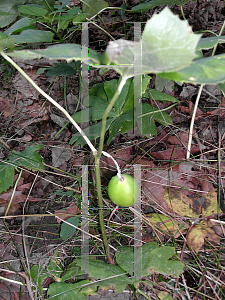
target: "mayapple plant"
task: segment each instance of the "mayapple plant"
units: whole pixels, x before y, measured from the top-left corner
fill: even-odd
[[[107,47],[106,52],[102,55],[92,50],[77,44],[58,44],[45,49],[35,50],[22,50],[5,53],[2,48],[11,48],[15,41],[8,32],[0,35],[0,54],[20,72],[33,86],[42,95],[61,111],[75,127],[89,146],[95,159],[95,169],[99,208],[99,219],[102,233],[103,241],[109,263],[113,263],[110,253],[106,236],[103,217],[103,203],[101,189],[100,162],[100,158],[102,154],[112,158],[116,164],[117,170],[117,176],[111,179],[108,189],[110,199],[117,204],[126,207],[133,205],[137,201],[139,192],[137,182],[130,176],[121,173],[120,169],[117,163],[108,153],[103,151],[104,140],[107,127],[107,118],[114,106],[125,85],[127,80],[135,76],[142,76],[151,73],[157,74],[161,77],[182,82],[190,82],[193,84],[217,84],[225,81],[225,59],[224,54],[211,57],[204,57],[200,50],[207,46],[214,47],[221,41],[219,37],[213,40],[213,46],[211,40],[204,39],[206,43],[201,44],[201,34],[194,34],[187,21],[182,21],[176,16],[166,7],[158,14],[154,14],[152,18],[147,22],[140,41],[136,42],[123,40],[111,41]],[[22,59],[34,59],[44,57],[51,59],[65,60],[69,62],[73,60],[82,62],[97,68],[106,70],[113,69],[121,75],[121,79],[118,85],[114,95],[110,100],[102,116],[101,128],[99,146],[97,150],[80,127],[63,107],[38,87],[26,73],[15,63],[11,57]],[[149,127],[151,123],[151,117],[154,112],[149,112],[144,111],[144,115],[140,116],[139,123],[142,117],[149,118]],[[83,48],[88,54],[87,58],[82,56]]]

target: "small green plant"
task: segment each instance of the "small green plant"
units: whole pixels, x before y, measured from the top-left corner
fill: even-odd
[[[91,18],[109,6],[104,0],[97,1],[87,0],[83,2],[82,9],[75,7],[71,8],[67,6],[68,1],[60,1],[57,5],[54,0],[48,0],[44,1],[40,0],[30,1],[11,2],[4,0],[1,2],[0,15],[0,27],[3,28],[13,23],[10,27],[5,30],[2,36],[6,37],[12,41],[11,46],[14,47],[16,42],[17,44],[32,43],[53,43],[58,42],[62,43],[69,38],[76,30],[80,30],[80,24],[88,18]],[[37,29],[37,24],[45,30]]]
[[[50,277],[55,281],[50,284],[47,294],[49,298],[56,300],[69,299],[73,300],[76,294],[76,299],[86,300],[86,295],[92,295],[97,293],[98,286],[105,290],[112,289],[117,293],[123,292],[129,285],[135,293],[139,293],[143,282],[143,277],[158,273],[164,275],[164,277],[178,277],[183,272],[184,264],[179,261],[175,254],[175,248],[167,246],[161,247],[155,242],[145,244],[140,248],[125,246],[119,248],[116,254],[116,259],[117,265],[109,265],[102,261],[89,258],[87,262],[84,258],[77,257],[67,268],[62,277],[63,269],[57,250],[45,269],[35,264],[31,269],[31,277],[38,287],[42,295],[43,292],[42,283],[46,278]],[[82,279],[83,275],[88,276],[88,279]],[[134,262],[135,264],[136,271],[134,274]],[[138,258],[134,261],[134,257]]]
[[[15,170],[18,166],[28,169],[35,170],[35,171],[40,170],[44,170],[45,167],[43,163],[43,159],[40,154],[35,151],[41,150],[44,146],[45,145],[38,145],[33,145],[29,146],[22,152],[13,151],[13,154],[9,156],[4,160],[5,161],[0,163],[0,193],[7,190],[9,187],[13,186],[13,185]]]
[[[121,40],[110,42],[105,53],[101,55],[95,51],[76,44],[62,44],[51,46],[45,49],[15,51],[7,53],[3,51],[3,47],[11,48],[15,40],[6,34],[2,34],[0,42],[1,48],[1,55],[9,62],[47,99],[65,114],[69,121],[74,125],[90,148],[95,159],[95,169],[99,206],[99,218],[106,254],[109,262],[113,264],[104,227],[102,194],[101,189],[100,162],[101,154],[109,156],[103,149],[107,129],[109,129],[109,142],[117,130],[123,129],[125,133],[129,126],[130,114],[126,123],[126,117],[131,108],[129,92],[136,91],[132,86],[132,79],[152,73],[164,78],[181,82],[188,82],[201,85],[196,103],[199,98],[204,84],[219,84],[225,82],[225,54],[208,57],[203,57],[201,51],[205,47],[215,47],[219,42],[224,43],[224,38],[218,37],[212,42],[208,39],[201,39],[200,34],[194,34],[186,21],[181,21],[178,17],[173,15],[169,9],[165,8],[162,12],[154,16],[147,22],[140,42]],[[91,121],[96,122],[101,119],[99,135],[100,139],[98,149],[94,147],[90,140],[74,119],[80,115],[76,114],[73,119],[64,108],[39,88],[23,70],[13,61],[11,57],[27,59],[46,57],[50,59],[60,59],[68,62],[81,60],[85,63],[104,70],[113,69],[121,75],[119,82],[115,82],[111,94],[107,92],[107,87],[111,82],[102,85],[106,98],[98,99],[95,104],[96,97],[90,98],[89,116],[93,116]],[[133,249],[127,247],[120,249],[122,255],[116,254],[116,261],[119,266],[112,266],[103,262],[89,260],[89,270],[80,271],[82,260],[77,259],[61,278],[62,268],[58,262],[52,261],[47,270],[56,282],[52,283],[48,290],[48,295],[57,299],[62,299],[61,295],[66,294],[67,300],[72,293],[81,294],[84,300],[84,295],[90,293],[89,287],[93,293],[95,287],[100,286],[105,288],[114,287],[118,292],[123,290],[128,285],[138,287],[142,277],[156,272],[164,275],[178,277],[183,271],[183,264],[170,258],[174,257],[174,248],[166,247],[157,248],[156,244],[145,244],[143,248],[143,257],[142,274],[134,279],[129,276],[133,276]],[[167,123],[170,119],[163,112],[156,110],[149,104],[143,104],[141,114],[137,115],[137,120],[146,130],[154,124],[155,120]],[[39,285],[45,275],[34,266],[31,275],[33,279]],[[79,280],[84,273],[95,279],[105,279],[111,277],[108,282],[104,280],[103,283]],[[95,106],[98,102],[105,108],[99,114]],[[82,57],[81,52],[84,48],[90,54],[86,57]],[[143,81],[146,88],[149,79],[146,75]],[[122,177],[118,166],[118,181]],[[78,273],[77,281],[73,282],[72,278]],[[142,92],[138,91],[136,100],[141,96]],[[154,100],[154,92],[150,90]],[[64,282],[71,279],[70,283]],[[75,268],[77,273],[73,273]],[[114,126],[110,129],[109,125]],[[119,125],[115,124],[117,120]],[[168,32],[168,24],[170,29]]]
[[[150,137],[157,134],[157,129],[155,123],[155,121],[165,126],[172,125],[172,118],[165,112],[155,108],[151,105],[146,103],[140,104],[138,99],[142,96],[143,97],[149,98],[153,101],[171,102],[175,105],[179,103],[177,99],[171,96],[153,89],[147,89],[150,78],[149,76],[142,77],[137,75],[134,81],[133,77],[128,79],[113,108],[109,113],[107,120],[106,127],[108,134],[107,142],[109,145],[113,138],[118,132],[125,133],[132,129],[137,121],[137,123],[140,133]],[[121,77],[118,81],[115,79],[102,83],[95,84],[89,91],[88,97],[84,98],[84,105],[89,106],[89,107],[73,114],[72,117],[76,122],[80,123],[82,121],[91,122],[94,124],[83,130],[90,140],[93,140],[100,136],[102,123],[102,117],[104,112],[109,104],[115,93],[121,80]],[[85,142],[79,133],[73,135],[69,143],[72,144],[84,146]],[[167,108],[168,110],[171,106]]]
[[[150,0],[152,1],[147,0],[145,1],[143,1],[143,3],[137,5],[132,8],[132,10],[133,12],[149,10],[150,9],[152,9],[157,6],[164,5],[176,5],[180,7],[184,20],[185,18],[182,6],[187,2],[190,0]],[[197,0],[192,0],[195,1]]]

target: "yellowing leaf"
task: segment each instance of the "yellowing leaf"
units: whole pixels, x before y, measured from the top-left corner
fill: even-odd
[[[201,213],[203,217],[204,216],[208,216],[212,214],[213,213],[217,212],[217,205],[218,207],[217,198],[217,193],[215,189],[213,189],[209,192],[205,198],[200,196],[196,193],[190,194],[192,195],[188,197],[185,193],[185,192],[177,189],[171,188],[170,191],[170,196],[167,189],[164,189],[164,194],[163,199],[164,199],[166,203],[173,212],[181,216],[186,216],[198,218]]]
[[[220,238],[219,236],[215,234],[214,230],[210,227],[210,222],[208,222],[204,221],[194,227],[188,235],[187,239],[187,243],[189,247],[197,253],[198,253],[200,249],[201,249],[205,242],[205,239],[208,238],[208,240],[214,243],[220,243]]]
[[[152,224],[156,225],[161,229],[167,234],[172,235],[176,238],[180,236],[181,233],[185,233],[184,232],[187,228],[187,224],[181,220],[175,220],[172,218],[168,217],[164,215],[158,214],[150,214],[146,216],[150,221]]]

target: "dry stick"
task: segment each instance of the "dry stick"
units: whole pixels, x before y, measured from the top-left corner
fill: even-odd
[[[110,102],[103,115],[102,122],[102,126],[100,140],[100,145],[98,151],[97,151],[83,131],[77,123],[73,119],[66,110],[62,107],[52,98],[47,94],[21,69],[8,55],[1,51],[0,54],[25,77],[30,84],[42,95],[61,111],[69,120],[75,127],[84,139],[92,151],[95,158],[95,164],[96,162],[95,170],[96,174],[97,188],[99,207],[99,219],[102,235],[104,245],[106,252],[107,257],[109,262],[114,263],[111,257],[108,243],[105,230],[103,214],[103,203],[101,189],[100,164],[99,163],[101,154],[105,155],[106,152],[102,151],[103,149],[104,138],[106,126],[106,120],[109,113],[114,104],[121,92],[123,87],[126,83],[127,77],[122,77],[121,81],[117,89],[115,94]],[[121,175],[120,169],[118,163],[116,165],[118,172],[118,176],[120,179]],[[115,160],[107,153],[107,156],[112,158],[115,163]]]
[[[199,101],[203,87],[205,85],[201,84],[199,89],[197,97],[194,108],[191,121],[189,132],[189,136],[187,150],[186,159],[188,160],[190,157],[191,152],[191,148],[193,132],[193,128],[196,114],[198,106]]]

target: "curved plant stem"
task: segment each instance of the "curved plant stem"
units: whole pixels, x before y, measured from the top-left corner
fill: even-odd
[[[218,36],[221,36],[224,30],[225,26],[225,21],[224,21]],[[214,47],[213,49],[212,56],[214,56],[218,45],[218,42]]]
[[[189,136],[187,150],[186,159],[188,160],[190,157],[191,151],[191,147],[193,132],[193,128],[196,114],[198,106],[199,101],[202,91],[204,85],[202,84],[201,84],[199,89],[198,94],[196,99],[194,108],[191,121],[189,132]]]
[[[5,216],[7,216],[9,210],[13,200],[16,190],[17,186],[22,175],[23,170],[21,170],[16,181],[14,185],[13,191],[10,198],[8,205],[5,212]]]
[[[0,54],[14,67],[20,72],[35,89],[55,106],[62,112],[75,127],[79,132],[86,142],[90,148],[95,158],[95,171],[97,186],[97,190],[99,206],[99,220],[102,234],[103,242],[107,257],[109,263],[114,264],[113,260],[111,257],[108,243],[105,230],[103,214],[103,204],[101,188],[100,163],[101,154],[112,158],[117,167],[118,173],[118,177],[121,177],[121,172],[119,167],[111,155],[103,151],[103,147],[106,128],[106,122],[108,115],[116,101],[122,90],[125,84],[128,77],[123,76],[114,95],[105,111],[103,115],[99,147],[98,152],[83,131],[80,127],[72,118],[66,110],[62,107],[53,99],[40,88],[36,84],[8,55],[1,51]]]
[[[113,107],[123,88],[128,78],[129,77],[123,76],[114,95],[104,113],[102,119],[102,125],[101,130],[99,147],[98,152],[96,156],[97,158],[101,158],[100,157],[102,153],[104,142],[105,133],[106,129],[106,124],[107,118],[109,113]]]
[[[184,20],[186,20],[184,13],[183,8],[184,7],[180,6],[181,13]]]
[[[101,182],[100,169],[99,162],[97,163],[95,159],[96,164],[95,167],[95,173],[97,188],[98,199],[99,209],[99,220],[102,236],[102,238],[108,261],[110,264],[114,264],[114,262],[111,256],[109,247],[106,234],[104,222],[103,209],[103,203],[101,189]]]
[[[100,165],[100,159],[102,152],[104,155],[103,147],[106,128],[106,121],[109,113],[113,107],[125,84],[127,79],[127,77],[123,76],[125,77],[122,77],[117,89],[114,95],[104,113],[102,119],[102,124],[100,138],[99,147],[98,152],[94,154],[95,160],[95,173],[97,185],[97,190],[99,206],[99,219],[102,235],[104,245],[109,264],[113,264],[114,263],[111,257],[108,243],[104,224],[103,209],[103,204],[101,186]],[[118,177],[122,175],[118,172]]]
[[[1,51],[0,54],[12,65],[20,72],[35,89],[48,100],[62,112],[64,113],[64,114],[75,127],[78,130],[81,135],[85,140],[92,151],[94,155],[98,152],[97,151],[88,138],[80,127],[73,119],[65,109],[60,105],[52,98],[41,89],[20,67],[11,59],[8,55]]]
[[[109,33],[109,32],[105,30],[99,26],[94,22],[91,20],[87,18],[86,19],[86,20],[93,24],[95,26],[109,36],[110,39],[115,40]]]

